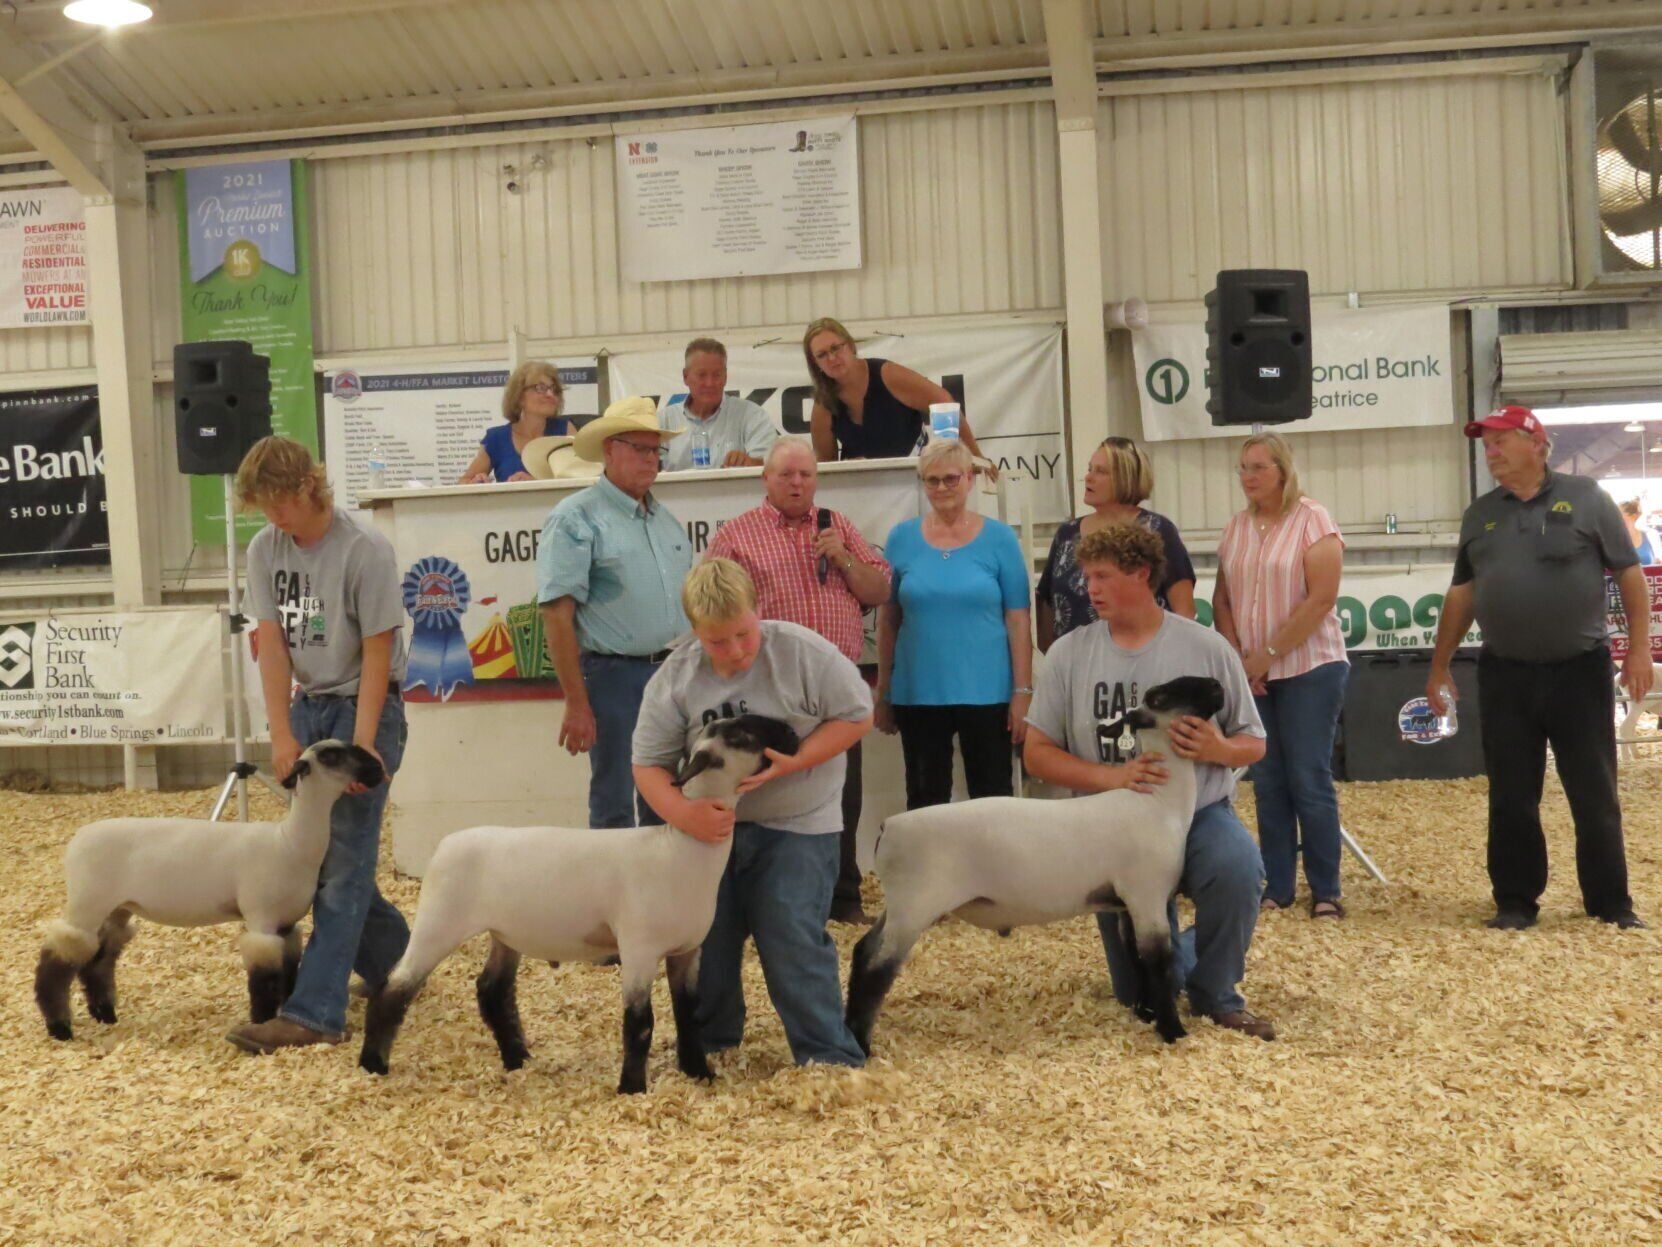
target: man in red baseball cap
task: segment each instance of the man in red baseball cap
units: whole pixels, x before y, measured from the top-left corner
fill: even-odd
[[[1576,827],[1576,868],[1586,913],[1621,928],[1642,927],[1629,894],[1616,771],[1613,668],[1607,642],[1605,572],[1617,581],[1630,627],[1631,648],[1621,675],[1631,697],[1642,700],[1653,683],[1647,585],[1615,502],[1594,480],[1550,469],[1550,441],[1538,417],[1526,407],[1506,406],[1464,426],[1468,437],[1482,439],[1486,463],[1498,487],[1472,502],[1463,517],[1452,583],[1443,604],[1426,696],[1439,714],[1454,691],[1449,662],[1475,618],[1484,636],[1478,664],[1479,719],[1489,790],[1488,865],[1497,911],[1487,925],[1500,930],[1532,927],[1547,880],[1547,852],[1539,812],[1549,743]]]

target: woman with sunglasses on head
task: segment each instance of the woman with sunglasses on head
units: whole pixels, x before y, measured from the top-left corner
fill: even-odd
[[[563,389],[556,367],[541,360],[521,364],[510,376],[503,392],[503,411],[506,423],[490,428],[480,442],[481,448],[457,482],[463,484],[533,480],[520,457],[531,442],[545,435],[564,435],[568,430],[568,421],[559,416],[563,406]]]
[[[1037,639],[1040,652],[1048,652],[1054,640],[1097,619],[1075,554],[1081,538],[1115,523],[1134,523],[1161,538],[1165,554],[1164,572],[1155,590],[1155,600],[1162,608],[1189,619],[1195,619],[1195,570],[1174,522],[1142,506],[1153,490],[1153,470],[1147,454],[1127,437],[1109,437],[1100,444],[1088,462],[1084,482],[1084,502],[1093,509],[1090,514],[1064,522],[1057,530],[1037,588]]]
[[[851,335],[837,320],[823,317],[809,325],[802,344],[815,395],[810,424],[815,456],[822,462],[853,459],[904,457],[912,455],[922,442],[930,404],[957,402],[947,390],[904,365],[876,358],[861,358]],[[990,479],[997,479],[997,469],[981,452],[962,411],[959,420],[959,437],[974,458],[982,459]]]
[[[1014,529],[967,507],[973,483],[971,454],[961,442],[948,439],[927,442],[917,464],[929,506],[923,516],[896,524],[887,537],[885,555],[892,567],[891,599],[879,608],[876,725],[886,733],[900,732],[905,769],[908,810],[951,800],[953,737],[957,736],[971,797],[1012,795],[1012,746],[1022,743],[1033,690],[1028,571]]]
[[[1240,652],[1267,735],[1266,756],[1251,766],[1266,887],[1262,909],[1284,909],[1293,905],[1298,851],[1301,843],[1312,918],[1341,919],[1345,912],[1340,896],[1341,825],[1330,763],[1349,672],[1344,637],[1335,609],[1342,570],[1344,538],[1326,508],[1303,494],[1288,444],[1277,434],[1261,433],[1243,442],[1236,470],[1247,506],[1230,519],[1220,539],[1213,605],[1217,631]]]

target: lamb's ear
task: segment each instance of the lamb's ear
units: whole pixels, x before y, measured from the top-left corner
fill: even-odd
[[[701,750],[688,758],[673,781],[674,787],[682,787],[696,775],[708,769],[711,763],[709,750]]]
[[[311,765],[310,761],[302,759],[296,763],[288,776],[281,781],[282,787],[289,790],[294,790],[299,780],[310,773]]]

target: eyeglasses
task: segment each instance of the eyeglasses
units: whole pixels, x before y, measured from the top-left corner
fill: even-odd
[[[548,397],[560,396],[561,390],[552,383],[544,382],[525,387],[527,392],[534,393]]]
[[[937,476],[925,476],[921,479],[925,487],[930,490],[945,489],[954,489],[958,487],[964,478],[961,472]]]
[[[607,440],[628,448],[642,457],[653,456],[661,459],[664,455],[664,449],[658,442],[648,443],[632,441],[622,437],[615,437]]]
[[[833,346],[813,352],[813,359],[822,364],[847,349],[849,345],[845,342],[839,342]]]

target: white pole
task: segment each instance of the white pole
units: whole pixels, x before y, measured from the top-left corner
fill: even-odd
[[[227,474],[224,479],[224,501],[226,521],[226,550],[227,582],[231,644],[231,675],[233,706],[234,754],[236,765],[236,785],[239,821],[246,822],[249,814],[245,754],[246,728],[246,708],[243,670],[244,620],[240,611],[240,588],[238,578],[236,516],[234,501],[234,478]]]

